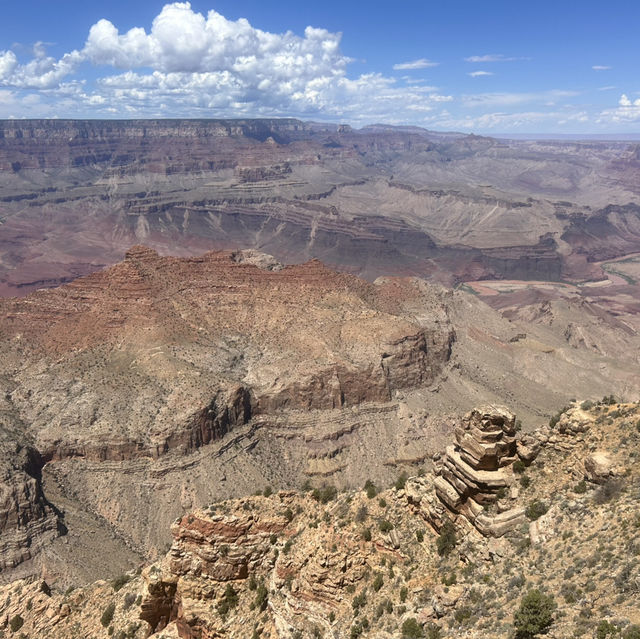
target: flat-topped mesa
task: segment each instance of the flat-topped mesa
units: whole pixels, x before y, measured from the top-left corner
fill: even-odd
[[[431,482],[423,477],[410,480],[407,492],[408,500],[435,529],[440,530],[448,520],[458,524],[471,523],[482,535],[499,537],[526,521],[523,508],[512,505],[508,490],[514,486],[515,480],[512,465],[518,458],[515,415],[503,407],[490,405],[475,409],[466,415],[454,429],[455,444],[447,448],[435,477]],[[497,513],[490,510],[491,504],[496,504]]]

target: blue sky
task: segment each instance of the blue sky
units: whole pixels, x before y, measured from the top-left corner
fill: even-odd
[[[288,116],[361,125],[378,122],[482,133],[640,133],[640,2],[613,0],[606,2],[563,0],[534,2],[402,1],[394,3],[323,0],[317,3],[213,0],[176,3],[113,0],[105,3],[24,0],[4,4],[0,26],[0,118],[19,117],[257,117]]]

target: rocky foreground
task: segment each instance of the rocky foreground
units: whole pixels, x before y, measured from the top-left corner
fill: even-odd
[[[475,410],[456,423],[455,442],[416,477],[401,476],[390,489],[368,482],[362,491],[340,492],[319,482],[308,490],[273,492],[267,487],[256,496],[219,502],[176,519],[172,526],[173,544],[164,559],[114,579],[59,593],[41,579],[17,581],[0,588],[0,623],[6,636],[67,638],[86,637],[210,639],[214,637],[382,637],[507,637],[517,628],[522,638],[544,632],[553,639],[588,636],[636,638],[640,632],[640,404],[619,404],[607,397],[603,402],[574,403],[535,432],[522,436],[516,419],[508,410],[491,406]],[[528,618],[522,612],[524,598],[544,603],[530,606]]]
[[[495,518],[479,511],[493,494],[508,489],[504,477],[484,491],[467,491],[459,482],[508,466],[523,449],[515,449],[514,424],[509,419],[480,430],[472,422],[460,427],[454,415],[481,403],[508,403],[529,429],[571,397],[577,386],[589,398],[613,391],[634,401],[640,394],[637,370],[638,334],[582,315],[584,343],[569,339],[563,315],[536,325],[505,319],[469,294],[443,290],[416,278],[380,278],[373,283],[331,269],[317,261],[286,267],[269,256],[251,251],[213,252],[190,258],[162,257],[148,247],[132,247],[122,263],[58,288],[0,302],[0,471],[2,475],[0,530],[0,582],[41,573],[66,585],[93,582],[97,576],[114,577],[136,563],[154,560],[166,551],[171,521],[210,502],[251,494],[258,485],[291,490],[309,481],[330,483],[341,489],[361,487],[367,478],[383,486],[403,472],[412,475],[455,434],[460,447],[480,433],[477,447],[463,454],[447,450],[438,487],[452,508],[463,505],[475,525],[498,530],[509,518],[522,519],[518,511]]]

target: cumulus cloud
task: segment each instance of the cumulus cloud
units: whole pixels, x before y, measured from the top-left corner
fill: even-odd
[[[415,70],[434,67],[439,65],[439,62],[434,62],[424,58],[402,63],[394,64],[393,67],[394,70]]]
[[[489,76],[493,75],[493,73],[488,71],[481,70],[468,73],[468,75],[475,78],[476,77],[482,77]]]
[[[609,70],[613,68],[611,66],[601,65],[594,65],[593,64],[592,69],[596,71],[600,71]]]
[[[620,107],[636,107],[640,106],[640,99],[636,99],[635,101],[630,100],[626,94],[622,94],[620,98],[618,103]]]
[[[467,57],[466,56],[465,61],[473,63],[480,63],[503,62],[518,61],[523,60],[527,60],[530,58],[522,57],[509,57],[502,54],[486,54],[484,55],[479,55]]]
[[[397,85],[395,79],[371,72],[351,79],[346,72],[351,61],[340,49],[341,34],[309,26],[301,36],[292,32],[270,33],[253,27],[246,19],[230,20],[213,10],[204,15],[193,10],[189,2],[174,2],[163,7],[148,31],[138,26],[122,33],[109,20],[101,19],[90,28],[84,47],[66,54],[57,60],[48,56],[42,42],[35,45],[32,60],[22,64],[13,51],[0,51],[0,87],[25,90],[36,89],[56,97],[57,104],[76,116],[105,114],[132,117],[179,115],[187,117],[274,116],[320,116],[338,119],[347,118],[354,122],[388,118],[389,112],[397,115],[428,111],[433,103],[452,100],[451,96],[441,95],[433,87]],[[101,76],[90,88],[74,77],[83,62],[101,69]],[[422,58],[396,67],[417,69],[435,66],[434,62]]]

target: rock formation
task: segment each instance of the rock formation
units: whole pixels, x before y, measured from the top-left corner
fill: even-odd
[[[640,630],[640,610],[637,605],[640,583],[637,496],[640,404],[592,404],[591,410],[574,403],[554,425],[542,427],[516,441],[539,455],[520,477],[517,505],[541,504],[545,507],[528,516],[534,520],[498,539],[485,537],[462,515],[455,545],[445,557],[437,553],[436,537],[410,498],[425,477],[411,478],[375,495],[356,490],[339,493],[319,486],[314,492],[285,491],[219,502],[179,517],[171,526],[173,542],[164,559],[106,582],[102,580],[65,592],[39,579],[17,581],[0,587],[0,630],[59,639],[74,639],[79,635],[99,639],[211,639],[215,637],[261,637],[265,639],[292,639],[298,637],[350,637],[397,639],[411,629],[414,634],[490,639],[513,635],[513,616],[524,597],[540,580],[556,604],[549,637],[592,636],[604,629],[624,639],[632,639]],[[476,410],[457,422],[456,448],[459,455],[472,456],[476,471],[498,473],[510,466],[506,459],[514,456],[514,417],[506,410],[493,406]],[[582,485],[583,461],[596,445],[621,471],[619,492],[607,492],[595,484]],[[597,616],[579,612],[597,610]]]
[[[439,531],[447,521],[466,521],[473,525],[482,535],[499,537],[525,523],[524,507],[511,506],[511,498],[518,495],[512,465],[518,458],[518,451],[522,450],[529,463],[532,457],[528,450],[518,448],[516,438],[516,417],[503,407],[488,406],[473,410],[467,414],[455,428],[455,445],[449,446],[439,464],[436,476],[413,480],[407,489],[408,501]],[[424,494],[424,490],[433,480],[434,494]],[[487,512],[491,505],[497,505],[497,513]]]
[[[24,441],[24,437],[16,428],[15,422],[11,423],[6,415],[0,417],[0,571],[13,567],[33,557],[44,547],[60,534],[61,526],[56,513],[44,497],[40,479],[41,469],[44,463],[37,451]]]

